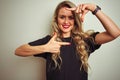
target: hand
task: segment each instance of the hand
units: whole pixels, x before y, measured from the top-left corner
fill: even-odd
[[[95,10],[96,6],[95,4],[85,3],[87,4],[81,4],[75,7],[71,8],[66,8],[67,10],[74,11],[79,14],[80,14],[80,19],[83,23],[86,13],[87,14],[90,10],[91,12]]]
[[[56,41],[57,35],[57,33],[54,34],[54,35],[46,45],[46,51],[52,53],[59,53],[60,51],[60,47],[63,45],[70,45],[70,43],[68,42],[60,42]]]

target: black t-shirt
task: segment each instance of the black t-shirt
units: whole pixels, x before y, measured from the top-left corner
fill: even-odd
[[[76,47],[74,42],[73,41],[72,39],[71,41],[71,37],[67,37],[69,38],[63,38],[62,41],[66,42],[70,42],[71,44],[72,45],[61,46],[60,51],[61,51],[60,55],[62,59],[62,64],[60,68],[59,70],[59,68],[55,68],[53,60],[51,58],[51,53],[46,53],[34,55],[36,57],[42,57],[46,59],[46,72],[47,80],[86,80],[88,79],[88,75],[83,69],[83,67],[80,71],[81,62],[77,53],[76,52]],[[93,39],[89,38],[84,40],[86,41],[85,42],[89,45],[88,52],[89,52],[88,55],[93,52],[101,46],[94,43],[94,39],[97,33],[96,33],[92,35]],[[45,44],[52,38],[49,35],[43,38],[29,43],[29,45],[34,46]]]

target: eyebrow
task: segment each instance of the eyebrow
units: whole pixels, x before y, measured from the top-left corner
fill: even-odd
[[[73,14],[69,15],[59,14],[59,16],[73,16],[74,18],[74,15]]]

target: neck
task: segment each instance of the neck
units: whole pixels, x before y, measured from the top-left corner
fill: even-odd
[[[70,33],[64,33],[62,34],[63,38],[65,38],[70,37]]]

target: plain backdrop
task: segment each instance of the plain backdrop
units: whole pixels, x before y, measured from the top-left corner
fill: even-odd
[[[0,80],[45,80],[45,60],[42,58],[36,58],[32,56],[26,57],[20,57],[15,55],[14,52],[16,48],[23,44],[36,40],[45,36],[50,33],[50,24],[53,13],[57,4],[63,0],[0,0]],[[89,63],[91,67],[89,71],[89,80],[120,80],[120,52],[120,37],[118,37],[118,38],[111,42],[102,45],[100,49],[96,50],[89,58]],[[119,7],[120,0],[70,0],[73,2],[77,5],[81,3],[94,3],[98,5],[102,8],[102,11],[108,15],[119,27],[120,25],[120,11]],[[89,12],[86,16],[83,25],[85,30],[92,29],[100,32],[104,31],[104,29],[96,17]]]

